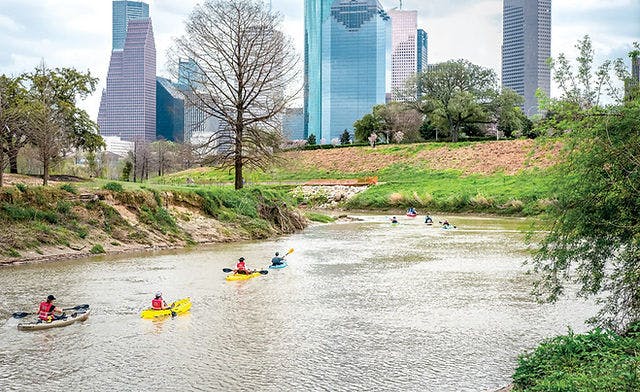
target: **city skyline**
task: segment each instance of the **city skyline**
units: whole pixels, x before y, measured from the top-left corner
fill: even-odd
[[[96,92],[80,105],[95,119],[97,115],[101,91],[105,86],[112,40],[111,0],[104,0],[88,2],[80,0],[4,0],[0,6],[0,33],[5,38],[0,45],[0,73],[16,74],[32,70],[43,58],[50,67],[71,66],[81,70],[89,70],[100,79]],[[502,0],[460,0],[423,2],[419,0],[404,0],[404,10],[418,10],[418,27],[424,27],[429,35],[429,62],[434,63],[450,59],[465,58],[472,62],[495,70],[500,75],[502,32]],[[576,57],[575,43],[587,33],[591,36],[596,52],[596,62],[611,58],[622,57],[630,64],[626,55],[633,41],[640,41],[640,3],[636,0],[615,0],[605,3],[594,0],[564,0],[554,2],[552,16],[552,57],[564,52],[572,59]],[[158,75],[175,79],[166,70],[166,52],[174,36],[182,35],[184,21],[198,0],[175,2],[163,0],[151,0],[149,3],[153,19],[158,58]],[[303,54],[303,3],[299,0],[273,0],[273,9],[283,13],[285,32],[293,38],[299,53]],[[397,1],[380,0],[386,10],[398,6]],[[552,95],[557,94],[557,89],[552,87]],[[58,20],[66,20],[63,25]]]

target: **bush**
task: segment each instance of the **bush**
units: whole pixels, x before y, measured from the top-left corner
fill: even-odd
[[[18,190],[24,193],[27,192],[28,188],[29,187],[25,184],[21,183],[19,183],[15,184],[15,186]]]
[[[334,222],[336,219],[330,216],[318,213],[311,212],[307,212],[305,215],[310,221],[322,223],[327,223]]]
[[[90,253],[93,254],[99,254],[106,253],[102,245],[98,244],[96,244],[90,249]]]
[[[117,192],[123,192],[124,189],[123,188],[121,184],[116,182],[108,182],[110,183],[106,183],[103,187],[103,189],[112,191]]]
[[[632,337],[623,337],[613,332],[597,329],[585,334],[575,334],[570,331],[568,335],[555,337],[544,342],[531,353],[520,356],[518,360],[518,366],[513,377],[516,391],[565,391],[580,392],[603,391],[640,391],[640,339]]]
[[[77,188],[71,184],[67,184],[60,185],[60,189],[64,190],[72,194],[77,194]]]

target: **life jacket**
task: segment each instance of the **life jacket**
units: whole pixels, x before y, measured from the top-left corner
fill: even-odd
[[[236,269],[239,270],[246,271],[246,266],[244,261],[239,261],[236,266]]]
[[[48,302],[45,301],[40,303],[38,314],[38,318],[42,320],[48,320],[52,315],[53,317],[53,310],[55,307],[54,305]]]
[[[164,302],[162,298],[154,298],[152,301],[152,308],[155,309],[159,310],[163,309]]]

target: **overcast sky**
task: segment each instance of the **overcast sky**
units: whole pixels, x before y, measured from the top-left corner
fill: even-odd
[[[0,0],[0,73],[15,74],[31,70],[43,59],[50,67],[65,66],[89,71],[100,79],[98,89],[94,95],[81,104],[95,119],[97,115],[101,91],[105,84],[111,49],[111,0]],[[502,0],[404,0],[404,10],[419,10],[419,26],[429,33],[429,63],[451,59],[464,58],[480,65],[492,68],[500,75],[500,50],[502,39]],[[586,34],[591,35],[598,59],[625,57],[634,41],[640,41],[640,0],[553,0],[552,57],[564,52],[571,58],[576,58],[574,46],[577,40]],[[174,37],[182,34],[184,21],[198,0],[149,0],[150,12],[153,22],[157,52],[158,75],[168,76],[166,69],[166,53]],[[273,7],[284,15],[284,28],[293,38],[300,52],[302,52],[304,0],[272,0]],[[400,3],[396,0],[380,0],[384,7],[393,8]]]

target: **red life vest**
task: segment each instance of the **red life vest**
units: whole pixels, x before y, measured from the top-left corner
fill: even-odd
[[[53,310],[55,307],[54,305],[48,302],[45,301],[40,303],[38,314],[38,318],[42,320],[46,320],[53,315]]]
[[[244,261],[239,261],[237,264],[236,269],[239,270],[246,271],[246,266]]]
[[[163,309],[164,305],[164,302],[162,298],[154,298],[152,301],[152,308],[155,309],[159,310]]]

